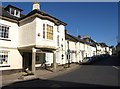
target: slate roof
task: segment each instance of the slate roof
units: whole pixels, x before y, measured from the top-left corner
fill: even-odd
[[[8,10],[9,8],[10,7],[11,7],[18,10],[23,11],[23,10],[14,6],[10,5],[9,5],[3,9]]]
[[[116,48],[119,48],[120,47],[120,43],[119,42],[116,46]]]
[[[79,38],[67,33],[65,33],[65,39],[70,41],[77,42],[86,43],[81,39],[79,39]]]
[[[98,43],[103,47],[110,47],[104,43]]]
[[[36,9],[34,10],[33,10],[25,16],[24,17],[19,19],[20,20],[24,19],[25,18],[33,15],[37,13],[45,17],[46,16],[53,18],[55,21],[56,19],[58,23],[62,24],[67,25],[67,24],[52,16],[40,10]],[[43,17],[43,19],[44,19],[44,18]],[[49,20],[50,20],[50,19],[49,18]]]
[[[26,15],[20,14],[20,17],[16,17],[12,15],[6,10],[5,9],[5,8],[0,6],[0,12],[1,10],[0,14],[1,16],[9,18],[14,20],[18,20],[20,18],[24,17]]]
[[[91,46],[96,47],[96,46],[95,42],[94,44],[90,44],[90,43],[84,41],[84,40],[74,36],[67,33],[65,33],[65,39],[71,41],[76,42],[80,42],[84,44],[87,44]]]
[[[65,33],[65,39],[70,41],[77,42],[79,40],[76,39],[71,35],[67,33]]]
[[[92,37],[82,37],[81,39],[87,44],[91,46],[96,47],[96,43],[97,44],[93,39],[90,38]],[[86,42],[85,39],[89,39],[90,42]]]

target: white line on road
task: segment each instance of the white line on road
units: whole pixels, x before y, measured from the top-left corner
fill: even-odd
[[[111,66],[116,69],[120,69],[119,66]]]

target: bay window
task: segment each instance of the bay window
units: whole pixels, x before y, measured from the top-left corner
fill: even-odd
[[[51,26],[47,24],[47,39],[52,40],[53,40],[53,26]]]

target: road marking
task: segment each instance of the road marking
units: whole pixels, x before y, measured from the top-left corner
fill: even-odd
[[[116,69],[120,69],[120,67],[118,66],[111,66]]]

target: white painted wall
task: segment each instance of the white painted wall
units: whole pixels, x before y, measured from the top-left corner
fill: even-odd
[[[70,50],[76,50],[75,46],[75,42],[71,41],[69,41],[69,46]]]
[[[100,55],[101,53],[101,49],[102,49],[100,45],[97,45],[97,55]]]
[[[66,63],[66,59],[65,50],[66,47],[65,44],[66,46],[65,41],[65,26],[61,25],[59,25],[59,33],[57,30],[57,25],[56,28],[56,41],[57,51],[59,52],[58,57],[59,55],[59,64],[61,65]],[[57,35],[59,35],[59,48],[57,45]],[[62,60],[62,53],[64,56]],[[62,48],[61,44],[62,46],[63,44],[63,50]]]
[[[112,54],[112,48],[110,48],[109,53],[111,56]]]
[[[76,47],[76,62],[79,62],[80,60],[80,42],[77,42]]]
[[[78,43],[80,44],[79,47],[80,45],[79,49],[80,53],[79,52],[80,57],[79,55],[79,61],[82,61],[85,56],[85,44],[83,43]]]
[[[0,50],[8,51],[8,64],[2,65],[0,65],[0,66],[4,66],[2,67],[0,67],[0,70],[5,70],[18,69],[22,69],[22,57],[17,49],[12,49],[4,48],[0,48]],[[11,67],[3,67],[7,65],[8,65]]]
[[[89,57],[89,48],[88,44],[84,44],[84,47],[85,53],[84,57]]]
[[[69,42],[69,47],[70,51],[76,51],[76,44],[77,46],[76,42],[70,41]],[[70,61],[72,62],[76,62],[76,58],[75,53],[70,53]]]
[[[95,55],[96,55],[96,47],[91,46],[91,57]]]
[[[35,18],[31,18],[31,19],[23,21],[20,23],[19,32],[19,47],[29,46],[34,45],[35,45],[36,39],[36,19]]]
[[[106,47],[106,51],[109,52],[109,47]]]
[[[5,25],[10,26],[9,29],[9,36],[8,40],[9,40],[11,41],[4,40],[0,40],[0,50],[6,51],[10,51],[8,53],[8,64],[7,65],[11,66],[9,67],[5,67],[3,66],[5,65],[0,65],[1,66],[2,66],[4,67],[0,67],[0,70],[4,70],[17,69],[21,69],[22,67],[22,59],[21,55],[18,50],[17,48],[18,46],[19,36],[18,38],[19,31],[17,23],[15,23],[5,20],[0,19],[0,24],[4,24]]]
[[[11,41],[0,40],[0,47],[5,48],[17,48],[18,44],[18,25],[15,23],[8,21],[0,19],[0,24],[4,24],[5,25],[10,26],[9,29],[9,36],[10,37],[7,39]]]

